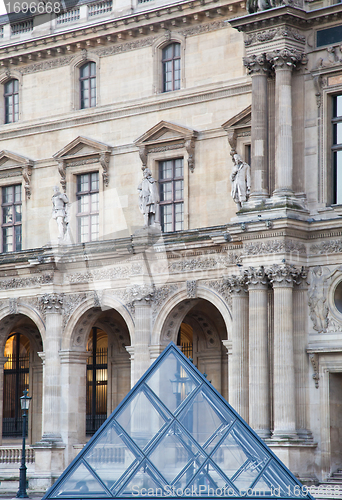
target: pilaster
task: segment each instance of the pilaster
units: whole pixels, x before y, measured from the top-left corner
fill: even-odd
[[[2,437],[3,417],[3,409],[4,381],[4,364],[9,360],[7,359],[9,358],[1,356],[3,357],[0,357],[0,403],[1,401],[0,408],[0,446],[2,443]]]
[[[269,438],[271,434],[270,431],[270,406],[269,365],[268,336],[268,280],[262,265],[260,268],[249,268],[246,272],[249,295],[249,424],[257,433],[261,438]]]
[[[248,422],[248,418],[249,414],[248,409],[249,402],[248,377],[248,294],[246,284],[246,280],[244,276],[231,276],[227,281],[232,297],[232,312],[233,316],[231,352],[228,364],[228,372],[229,402],[240,415]]]

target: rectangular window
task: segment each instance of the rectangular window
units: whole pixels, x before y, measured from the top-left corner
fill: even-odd
[[[83,243],[97,240],[99,236],[99,172],[93,172],[93,173],[78,175],[77,178],[77,210],[78,242]]]
[[[178,158],[159,162],[159,177],[160,199],[161,223],[163,233],[164,232],[178,231],[183,229],[184,213],[184,179],[183,158]]]
[[[334,184],[333,203],[335,204],[342,205],[342,95],[337,96],[333,97],[333,116],[332,120],[333,134],[333,144],[332,148],[333,158],[333,186]]]
[[[2,188],[2,224],[3,246],[3,251],[4,253],[21,250],[22,246],[22,200],[21,195],[22,185],[13,185]]]
[[[13,123],[19,121],[19,83],[17,79],[13,79],[9,81],[4,85],[5,112],[5,123]]]

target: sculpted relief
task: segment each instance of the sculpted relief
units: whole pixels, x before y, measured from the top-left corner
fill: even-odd
[[[335,271],[331,272],[329,268],[319,266],[315,266],[311,271],[310,287],[308,291],[308,296],[309,300],[308,302],[310,310],[310,317],[312,321],[314,330],[315,330],[319,333],[326,333],[328,328],[328,318],[329,308],[327,302],[328,281]]]

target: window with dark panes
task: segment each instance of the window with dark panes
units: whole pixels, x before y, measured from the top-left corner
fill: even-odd
[[[333,156],[333,204],[342,204],[342,95],[338,95],[333,98],[333,116],[332,120],[333,130],[333,144],[332,148]]]
[[[162,56],[163,78],[163,92],[166,92],[174,90],[179,90],[181,81],[181,68],[180,47],[181,47],[179,43],[171,43],[162,50]]]
[[[77,210],[78,242],[88,242],[97,240],[99,236],[99,173],[97,172],[86,174],[77,175]]]
[[[96,107],[96,64],[93,62],[86,62],[80,69],[80,105],[81,109],[92,107]]]
[[[3,253],[21,250],[22,246],[22,199],[21,195],[22,185],[10,185],[2,188],[2,221]]]
[[[19,80],[13,79],[5,83],[4,88],[4,93],[5,115],[5,123],[11,123],[19,121]]]
[[[168,232],[183,230],[184,212],[184,179],[183,158],[178,158],[159,162],[159,177],[160,199],[161,224],[163,232]]]

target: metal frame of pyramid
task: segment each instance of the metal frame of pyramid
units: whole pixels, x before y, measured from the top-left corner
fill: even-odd
[[[66,500],[116,498],[120,499],[163,498],[239,499],[246,498],[285,499],[312,499],[310,494],[227,402],[175,345],[171,342],[50,489],[46,493],[43,500],[60,498]]]

